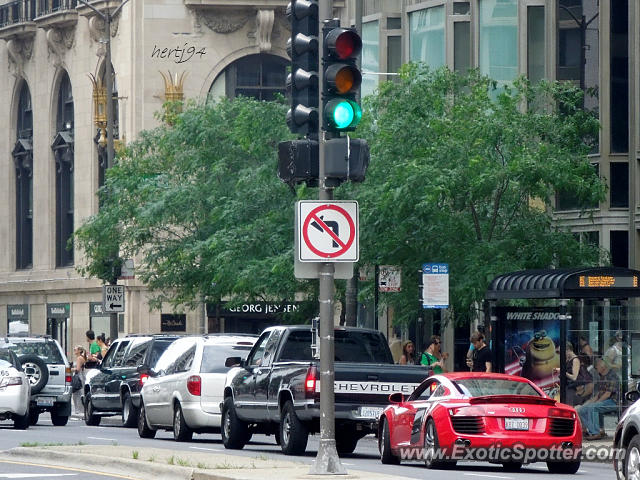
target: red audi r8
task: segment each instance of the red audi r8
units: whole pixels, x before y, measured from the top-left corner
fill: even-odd
[[[444,468],[454,466],[457,461],[485,461],[502,464],[507,471],[517,471],[524,464],[545,461],[550,472],[574,474],[578,471],[581,459],[582,433],[579,416],[573,407],[557,402],[549,397],[532,382],[523,377],[493,373],[462,372],[430,376],[407,399],[399,392],[389,396],[390,403],[380,416],[378,436],[382,464],[398,464],[402,460],[423,460],[428,468]]]

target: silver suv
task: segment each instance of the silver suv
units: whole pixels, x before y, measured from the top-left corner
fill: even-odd
[[[0,338],[0,347],[7,347],[15,352],[29,380],[31,391],[31,398],[29,414],[30,425],[35,425],[38,421],[40,413],[47,411],[50,412],[52,423],[56,426],[63,426],[67,424],[71,411],[71,396],[72,392],[71,383],[72,379],[70,366],[62,349],[57,341],[49,336],[12,336]]]

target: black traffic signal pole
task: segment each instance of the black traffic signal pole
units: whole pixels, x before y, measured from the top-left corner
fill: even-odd
[[[335,404],[334,383],[335,379],[334,354],[333,298],[334,288],[334,277],[335,269],[333,263],[327,262],[319,264],[319,271],[320,357],[320,439],[317,455],[309,474],[347,474],[346,470],[341,463],[336,449],[335,430]],[[319,127],[319,200],[325,200],[329,201],[333,199],[333,190],[326,187],[325,178],[325,134]],[[318,52],[324,52],[324,43],[323,26],[325,20],[330,20],[332,16],[333,0],[319,0],[319,19]],[[324,109],[322,98],[322,89],[323,81],[319,81],[318,123],[322,124]],[[323,76],[322,55],[319,54],[318,73]]]

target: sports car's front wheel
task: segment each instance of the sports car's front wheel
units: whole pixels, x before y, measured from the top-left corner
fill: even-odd
[[[396,465],[400,464],[400,458],[392,453],[391,449],[390,434],[388,423],[385,417],[382,421],[382,432],[381,436],[379,440],[379,449],[381,457],[381,462],[384,464],[392,464]]]

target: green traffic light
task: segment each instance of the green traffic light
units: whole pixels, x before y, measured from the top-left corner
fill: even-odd
[[[329,101],[326,106],[326,116],[335,129],[341,130],[353,128],[359,124],[362,116],[362,111],[359,105],[355,102],[351,100],[340,98],[342,99],[334,99]]]

